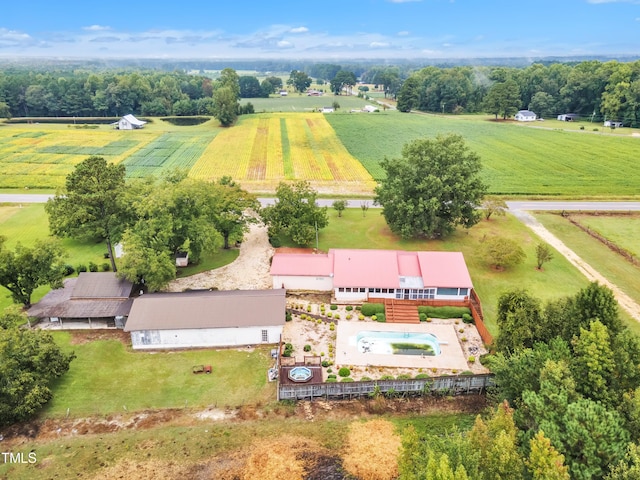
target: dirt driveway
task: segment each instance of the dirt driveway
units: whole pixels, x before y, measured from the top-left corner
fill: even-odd
[[[242,243],[238,258],[232,263],[220,268],[172,281],[167,288],[168,291],[177,292],[189,289],[208,289],[215,288],[222,290],[246,289],[250,290],[259,289],[270,289],[272,285],[270,274],[270,260],[273,255],[274,250],[268,242],[267,229],[263,224],[252,224]]]

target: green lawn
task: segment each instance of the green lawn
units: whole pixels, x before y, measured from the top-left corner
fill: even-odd
[[[633,265],[598,241],[559,215],[550,213],[536,213],[536,218],[548,229],[584,260],[611,282],[618,287],[638,303],[640,303],[640,268]],[[621,316],[633,330],[640,334],[640,323],[634,321],[621,309]]]
[[[69,408],[70,415],[77,416],[158,408],[197,407],[216,406],[222,408],[269,401],[275,394],[275,383],[267,383],[267,369],[272,366],[269,346],[252,349],[199,350],[160,352],[135,352],[117,340],[99,340],[81,344],[71,345],[72,332],[54,332],[55,339],[64,351],[74,351],[77,357],[72,361],[70,369],[53,387],[53,399],[42,412],[44,417],[64,416]],[[213,374],[192,374],[192,365],[209,364],[213,366]]]
[[[320,109],[325,106],[332,106],[333,102],[337,101],[340,106],[339,112],[347,112],[352,109],[361,109],[370,102],[356,96],[336,96],[331,93],[326,93],[322,96],[318,97],[295,93],[289,93],[289,95],[282,97],[273,95],[269,98],[260,98],[242,99],[240,103],[245,104],[250,102],[254,107],[255,113],[270,112],[302,112]]]
[[[640,247],[638,243],[638,238],[640,238],[640,215],[626,215],[620,216],[598,215],[572,215],[572,218],[581,224],[595,231],[636,257],[640,257]]]
[[[383,176],[379,163],[385,158],[400,158],[402,146],[412,140],[439,134],[456,133],[462,135],[470,149],[478,153],[483,161],[483,177],[488,184],[491,193],[513,195],[545,195],[610,196],[613,191],[619,196],[636,196],[640,190],[640,178],[637,174],[636,160],[640,139],[625,135],[613,135],[583,131],[566,131],[556,128],[524,126],[515,122],[496,122],[485,116],[450,116],[407,114],[389,111],[372,114],[344,115],[328,115],[327,119],[349,152],[361,161],[375,179]]]
[[[532,294],[543,299],[553,299],[574,294],[589,283],[572,265],[556,252],[553,260],[545,266],[543,271],[536,270],[535,249],[539,239],[519,221],[510,215],[481,222],[469,230],[460,229],[453,235],[443,240],[403,240],[390,232],[379,210],[370,209],[364,218],[360,209],[346,209],[339,219],[335,210],[329,209],[329,226],[320,231],[319,248],[326,251],[330,248],[369,248],[415,250],[462,251],[465,257],[475,289],[482,300],[487,326],[493,334],[497,333],[495,319],[498,296],[502,293],[513,288],[525,288]],[[515,239],[525,250],[527,257],[524,263],[500,273],[489,267],[482,254],[482,240],[498,235]]]

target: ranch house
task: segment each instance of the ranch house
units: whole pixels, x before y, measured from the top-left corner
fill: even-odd
[[[337,302],[363,302],[378,299],[464,301],[469,299],[473,286],[462,252],[434,252],[422,251],[414,252],[387,250],[344,249],[331,249],[325,254],[274,254],[271,269],[273,289],[330,291]]]
[[[535,121],[537,117],[537,116],[534,112],[527,110],[519,110],[521,111],[517,112],[515,116],[515,120],[520,121],[526,122],[527,121]]]
[[[190,291],[175,293],[159,293],[145,294],[135,299],[124,330],[131,333],[132,348],[137,350],[208,347],[232,347],[250,345],[279,343],[285,320],[285,290]]]
[[[129,114],[124,116],[118,121],[112,124],[116,129],[123,130],[141,129],[148,122],[140,120],[138,120],[133,114]]]

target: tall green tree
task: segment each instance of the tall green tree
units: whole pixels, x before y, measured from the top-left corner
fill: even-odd
[[[317,193],[307,181],[299,181],[292,184],[281,182],[277,188],[275,205],[265,207],[262,211],[262,216],[269,229],[269,236],[288,235],[297,245],[309,245],[315,237],[317,231],[328,225],[327,208],[318,206],[316,201]]]
[[[247,232],[250,224],[256,222],[255,213],[259,211],[259,203],[254,195],[249,193],[241,188],[228,177],[223,177],[214,185],[210,187],[212,191],[210,198],[212,210],[212,220],[213,224],[217,230],[222,235],[224,244],[223,249],[230,249],[230,240],[237,241],[242,240],[243,234]]]
[[[113,271],[117,271],[113,250],[113,245],[118,242],[129,223],[128,206],[124,200],[125,186],[125,166],[121,164],[110,164],[103,157],[91,156],[76,166],[73,172],[68,175],[65,181],[65,187],[46,203],[45,210],[48,214],[51,233],[57,236],[81,239],[98,239],[105,242]]]
[[[305,91],[311,85],[312,79],[305,72],[296,70],[292,70],[289,78],[287,81],[287,85],[293,86],[297,92],[301,92]]]
[[[481,180],[479,174],[481,169],[480,156],[469,150],[460,135],[440,135],[433,139],[416,140],[404,146],[402,150],[402,158],[393,160],[385,159],[381,165],[385,172],[385,177],[375,189],[375,202],[382,206],[382,213],[392,231],[404,238],[420,237],[431,238],[439,238],[452,233],[457,225],[468,228],[476,224],[480,218],[479,207],[487,187]]]
[[[483,245],[485,255],[490,265],[496,269],[501,271],[519,264],[523,262],[526,257],[526,255],[519,243],[512,239],[498,236],[494,236],[484,240]]]
[[[18,244],[13,252],[5,247],[5,238],[0,236],[0,284],[10,291],[13,301],[27,307],[31,306],[31,297],[34,290],[41,285],[48,285],[52,288],[61,288],[64,275],[62,260],[63,256],[62,248],[54,241],[37,241],[32,248]]]
[[[516,82],[510,79],[504,82],[497,83],[492,86],[485,97],[484,102],[484,107],[487,112],[495,115],[496,120],[500,114],[503,119],[513,116],[517,112],[521,105],[520,90]]]
[[[50,386],[51,382],[68,371],[69,365],[75,356],[73,353],[63,353],[49,333],[42,330],[31,330],[12,326],[8,328],[0,327],[0,422],[2,426],[29,419],[37,413],[53,396]]]
[[[498,300],[498,311],[496,321],[499,328],[499,333],[495,341],[497,351],[512,353],[524,348],[532,348],[540,338],[538,330],[542,324],[541,317],[541,308],[540,301],[532,296],[525,290],[520,289],[502,293]]]
[[[340,95],[344,88],[347,94],[351,94],[351,90],[356,83],[356,77],[354,73],[349,71],[344,70],[340,70],[336,75],[330,82],[331,91],[336,95]]]
[[[530,442],[530,450],[529,457],[526,463],[532,480],[570,480],[568,468],[564,463],[564,456],[557,451],[541,429]]]
[[[238,97],[230,87],[221,87],[214,91],[213,97],[214,103],[213,110],[213,114],[218,120],[222,126],[227,127],[232,125],[237,120],[238,114]]]

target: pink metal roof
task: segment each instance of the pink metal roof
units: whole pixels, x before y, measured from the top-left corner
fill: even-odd
[[[399,286],[399,275],[397,255],[397,251],[386,250],[343,249],[330,249],[334,256],[334,287],[364,287],[395,288]]]
[[[473,286],[462,252],[433,252],[421,251],[417,252],[422,273],[423,281],[425,287],[460,287],[472,288]]]
[[[333,254],[294,254],[280,253],[273,256],[270,275],[289,275],[312,276],[329,276],[333,271]]]
[[[402,276],[418,277],[422,276],[419,263],[418,256],[416,252],[411,252],[397,251],[397,258],[399,270],[399,275]]]

